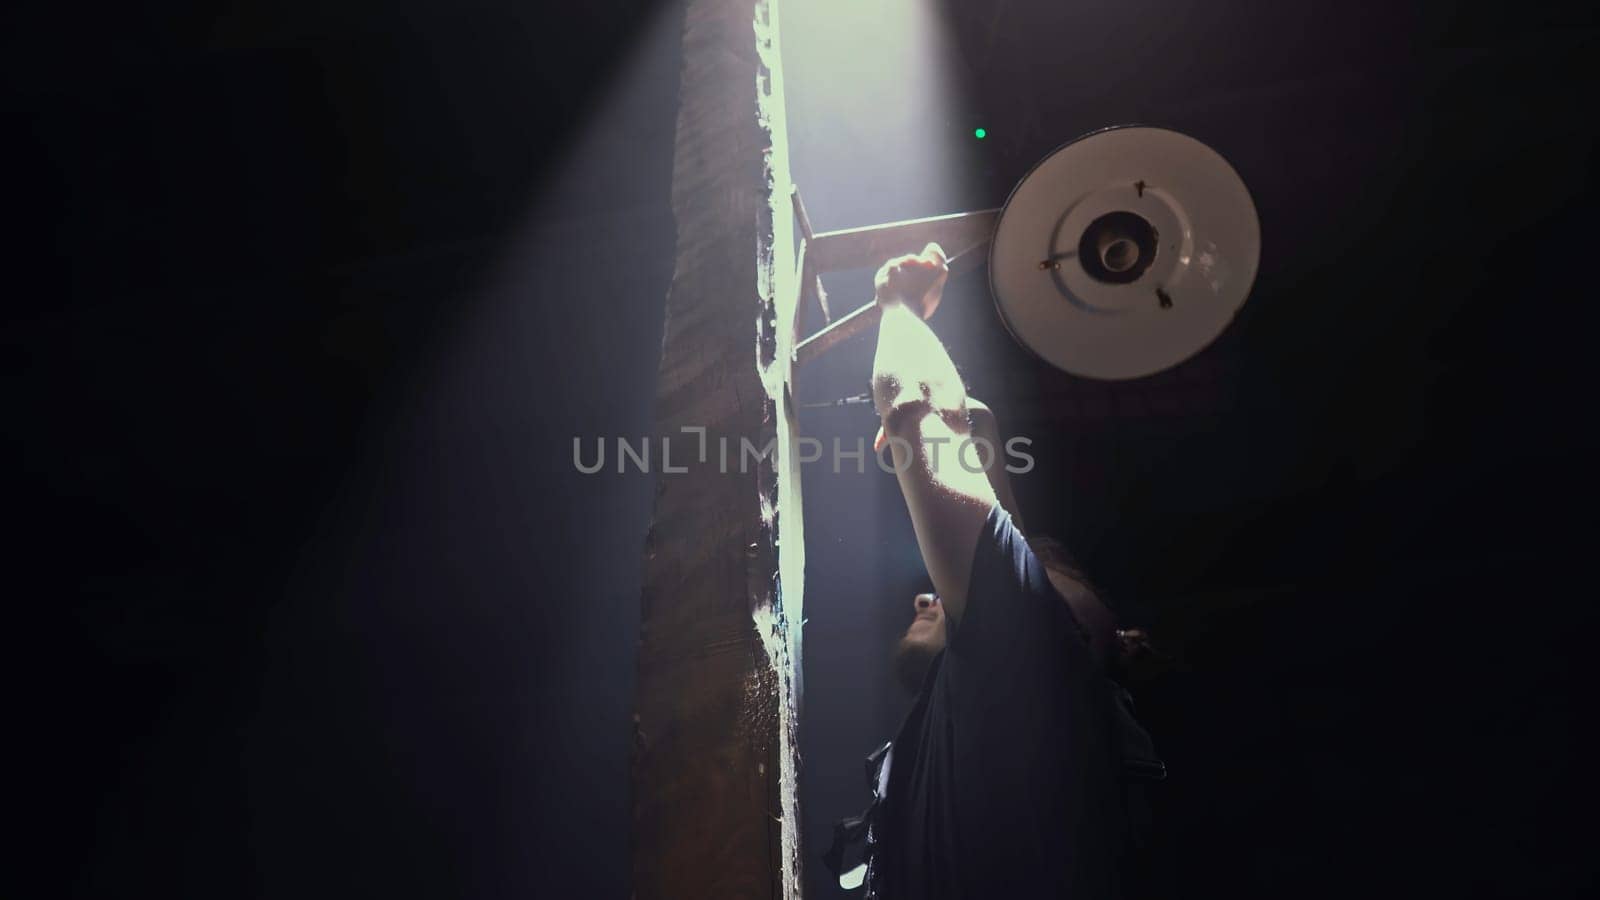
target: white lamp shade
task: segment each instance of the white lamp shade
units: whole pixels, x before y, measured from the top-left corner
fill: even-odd
[[[1002,320],[1018,341],[1050,364],[1075,375],[1110,380],[1137,378],[1170,368],[1204,349],[1225,329],[1247,297],[1259,266],[1260,228],[1255,206],[1241,178],[1217,152],[1189,136],[1163,128],[1126,125],[1093,133],[1054,150],[1020,181],[1002,209],[990,248],[989,267],[993,294]]]

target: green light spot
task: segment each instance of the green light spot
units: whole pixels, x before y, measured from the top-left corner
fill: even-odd
[[[975,138],[980,139],[984,139],[987,135],[986,129],[980,127],[975,129],[974,134]]]

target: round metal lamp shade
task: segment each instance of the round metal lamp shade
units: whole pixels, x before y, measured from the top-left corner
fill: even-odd
[[[1053,151],[1022,179],[1003,207],[990,248],[989,271],[994,296],[1002,321],[1019,342],[1050,364],[1072,374],[1106,380],[1132,379],[1170,368],[1204,349],[1223,331],[1246,299],[1258,269],[1260,224],[1247,188],[1228,162],[1208,146],[1176,131],[1131,125],[1092,133]]]

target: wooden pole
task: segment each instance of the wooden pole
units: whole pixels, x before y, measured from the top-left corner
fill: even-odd
[[[634,898],[797,898],[800,894],[796,739],[803,552],[794,410],[789,399],[795,300],[794,240],[778,46],[777,0],[690,0],[686,7],[672,194],[677,231],[676,266],[667,301],[657,393],[657,430],[670,444],[671,471],[657,459],[657,494],[646,548],[632,768]]]

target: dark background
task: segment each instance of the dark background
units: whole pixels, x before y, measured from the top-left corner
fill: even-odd
[[[12,265],[4,334],[13,468],[14,746],[28,861],[61,892],[86,896],[627,896],[627,745],[648,479],[576,474],[570,438],[647,432],[674,231],[669,204],[679,11],[618,1],[566,6],[477,2],[176,5],[107,11],[35,5],[12,12],[5,39]],[[1137,692],[1170,769],[1150,881],[1165,896],[1571,895],[1593,878],[1585,693],[1592,627],[1590,382],[1597,27],[1587,5],[1054,3],[945,3],[955,95],[943,116],[829,117],[826,22],[794,3],[788,68],[793,167],[820,229],[998,204],[1025,169],[1063,140],[1112,122],[1143,121],[1187,130],[1225,154],[1251,187],[1263,221],[1263,265],[1252,299],[1219,343],[1175,371],[1115,386],[1055,374],[1010,343],[987,310],[982,273],[957,283],[935,326],[1007,431],[1034,437],[1039,467],[1018,490],[1031,525],[1062,535],[1129,618],[1150,625],[1178,662]],[[832,819],[862,805],[859,761],[899,715],[882,659],[921,576],[889,477],[809,476],[804,834],[814,857]],[[898,193],[910,140],[941,146],[967,178],[915,208]],[[864,390],[868,348],[854,344],[800,384],[802,402]],[[815,437],[871,435],[870,414],[806,412]],[[847,171],[887,185],[881,196],[847,184]],[[830,285],[845,303],[866,275]]]

